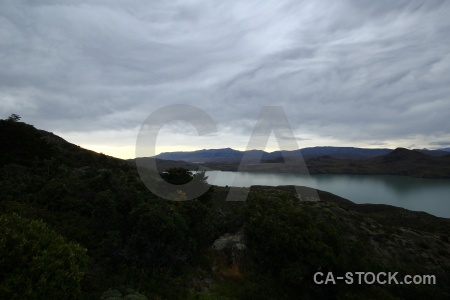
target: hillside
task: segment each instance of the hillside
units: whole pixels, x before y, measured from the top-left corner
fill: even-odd
[[[94,166],[98,167],[115,166],[124,165],[125,161],[100,153],[85,149],[73,144],[54,134],[46,131],[37,129],[33,126],[22,122],[13,122],[5,120],[0,120],[0,151],[2,155],[0,157],[0,167],[9,164],[16,164],[29,167],[34,163],[41,160],[50,160],[73,167]]]
[[[320,201],[302,201],[316,191],[302,186],[299,199],[292,186],[276,187],[252,187],[246,202],[225,202],[229,188],[215,186],[205,194],[192,201],[169,201],[156,197],[141,182],[132,163],[78,147],[53,134],[24,123],[0,120],[0,258],[0,299],[223,299],[409,299],[413,298],[448,299],[450,292],[449,288],[450,252],[449,220],[386,205],[359,205],[324,191],[317,191]],[[341,274],[348,272],[397,272],[402,276],[406,274],[434,274],[437,278],[437,285],[348,285],[341,283],[334,285],[316,285],[312,279],[317,271]],[[378,164],[402,164],[412,159],[426,163],[429,157],[399,149],[385,157],[371,158]],[[186,183],[194,176],[183,168],[170,168],[160,176],[172,184]],[[172,193],[178,198],[184,194],[182,185]],[[322,156],[323,161],[336,159]],[[172,167],[180,162],[172,161]]]
[[[322,157],[306,161],[311,174],[356,174],[379,175],[397,175],[428,178],[450,178],[450,161],[448,156],[440,157],[430,156],[414,150],[410,150],[402,148],[398,148],[388,154],[370,159],[356,161],[340,160],[329,157]]]

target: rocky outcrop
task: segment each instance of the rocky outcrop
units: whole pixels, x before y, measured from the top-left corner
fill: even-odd
[[[245,237],[243,230],[241,228],[237,233],[233,234],[227,233],[218,238],[213,244],[212,248],[221,254],[226,257],[227,263],[229,268],[227,272],[222,272],[224,276],[228,277],[227,275],[235,274],[231,277],[240,277],[240,272],[239,270],[245,260],[245,252],[247,248],[246,244]]]

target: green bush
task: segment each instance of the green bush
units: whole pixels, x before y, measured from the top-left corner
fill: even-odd
[[[81,294],[80,282],[83,278],[87,263],[86,250],[77,244],[65,241],[61,236],[50,229],[45,223],[35,220],[29,220],[14,214],[7,215],[3,214],[0,219],[0,299],[75,299],[80,298]]]

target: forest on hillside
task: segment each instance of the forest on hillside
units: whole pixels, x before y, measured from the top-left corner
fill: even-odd
[[[291,187],[253,187],[246,202],[225,202],[229,188],[212,187],[203,195],[191,201],[167,201],[152,194],[141,181],[133,163],[90,151],[72,144],[55,135],[13,118],[0,121],[0,299],[309,299],[449,299],[450,249],[449,220],[386,206],[369,206],[357,205],[331,194],[319,191],[320,202],[305,202],[298,198]],[[434,274],[438,278],[435,285],[393,285],[339,284],[319,285],[314,283],[313,276],[317,272],[332,272],[338,276],[347,272],[398,272],[402,274]],[[168,182],[180,185],[191,181],[194,175],[184,168],[171,168],[160,174]],[[221,238],[240,237],[239,243],[230,243],[219,249],[214,247]]]

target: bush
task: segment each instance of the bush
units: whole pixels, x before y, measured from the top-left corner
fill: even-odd
[[[87,264],[86,250],[77,244],[65,241],[60,235],[49,229],[47,225],[40,221],[26,219],[15,214],[8,215],[2,214],[0,220],[0,299],[75,299],[80,298],[81,294],[80,282],[83,277]]]

